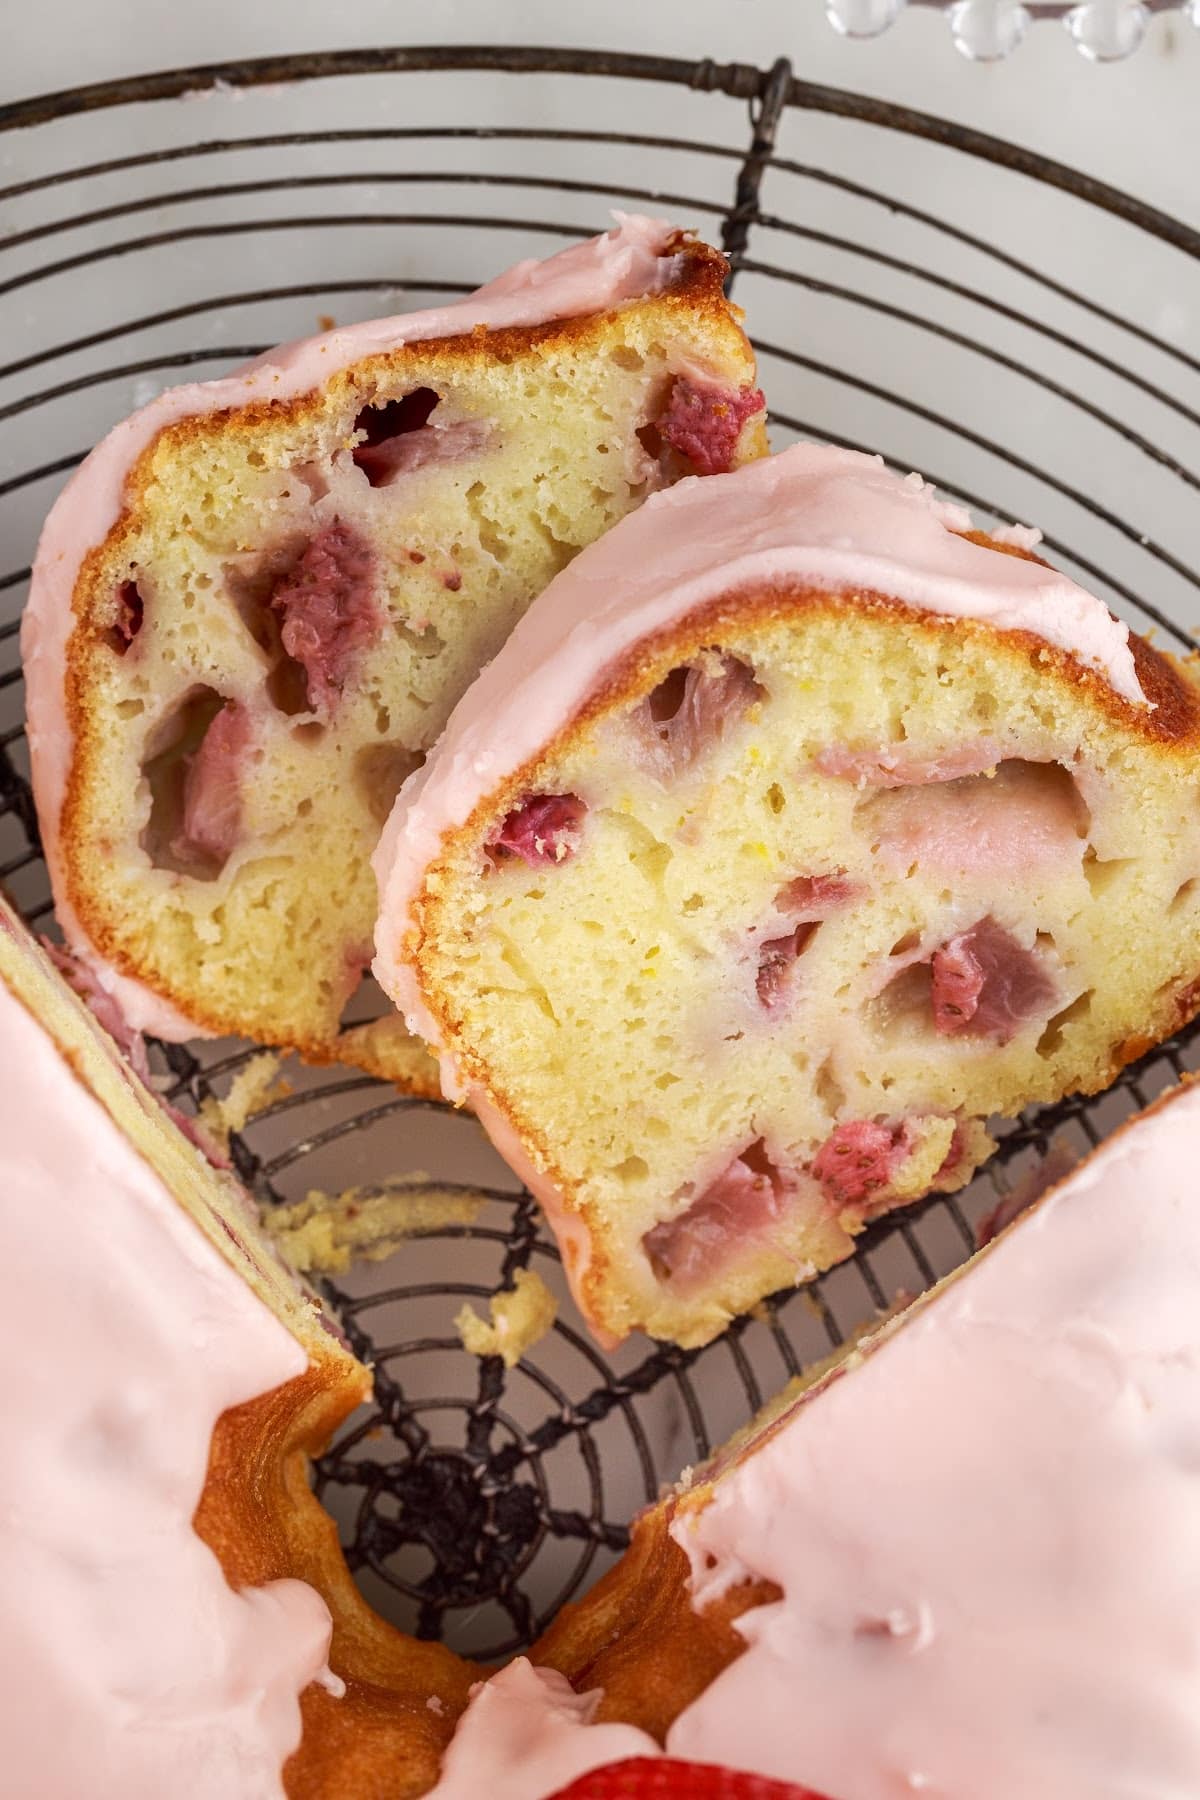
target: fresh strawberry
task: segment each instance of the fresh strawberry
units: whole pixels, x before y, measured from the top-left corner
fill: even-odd
[[[551,1800],[824,1800],[812,1790],[788,1782],[728,1770],[715,1765],[686,1762],[669,1758],[636,1758],[615,1763],[583,1775],[553,1796]]]

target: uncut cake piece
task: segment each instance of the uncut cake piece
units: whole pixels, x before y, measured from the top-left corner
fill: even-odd
[[[441,1750],[477,1670],[438,1644],[418,1643],[373,1614],[354,1586],[331,1518],[312,1491],[307,1461],[371,1390],[371,1379],[320,1302],[279,1261],[248,1193],[184,1132],[0,896],[0,1205],[5,1261],[0,1351],[9,1374],[0,1393],[0,1655],[5,1794],[25,1800],[342,1800],[349,1793],[412,1800],[435,1780]]]
[[[1200,996],[1200,705],[1190,680],[1079,587],[1032,556],[1020,532],[984,538],[965,512],[865,455],[801,445],[734,474],[660,494],[558,578],[461,703],[426,767],[406,785],[379,846],[378,977],[441,1057],[447,1090],[469,1098],[501,1151],[544,1201],[583,1312],[609,1340],[638,1327],[687,1345],[702,1342],[762,1296],[842,1260],[870,1219],[931,1192],[961,1188],[990,1148],[987,1119],[1108,1083],[1122,1064],[1194,1013]]]
[[[339,1021],[369,959],[376,898],[368,859],[402,778],[420,763],[458,697],[555,572],[656,488],[690,472],[724,470],[766,449],[762,406],[749,345],[721,289],[727,266],[719,253],[661,221],[622,216],[614,230],[542,262],[524,262],[473,295],[434,310],[351,326],[271,351],[228,379],[170,390],[112,432],[67,485],[42,533],[23,634],[33,781],[59,917],[69,941],[137,1027],[171,1038],[239,1032],[323,1058],[346,1052],[412,1085],[430,1085],[427,1064],[377,1030],[338,1044]]]

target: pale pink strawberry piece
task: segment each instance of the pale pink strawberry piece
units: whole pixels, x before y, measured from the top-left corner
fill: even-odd
[[[813,1790],[788,1782],[748,1773],[729,1770],[713,1764],[698,1764],[670,1758],[646,1757],[627,1760],[586,1773],[558,1791],[550,1800],[826,1800]]]
[[[746,1240],[765,1232],[778,1218],[790,1187],[784,1174],[772,1164],[760,1139],[739,1154],[681,1215],[650,1228],[641,1241],[658,1279],[683,1293],[708,1280]]]
[[[560,863],[575,854],[580,829],[587,812],[586,803],[573,794],[530,795],[508,814],[487,848],[494,859],[515,856],[531,866]]]
[[[338,518],[313,535],[292,568],[283,576],[271,595],[270,606],[280,616],[283,650],[304,668],[309,706],[316,711],[328,712],[337,700],[359,653],[379,636],[385,621],[375,597],[372,548],[362,536]]]
[[[662,781],[684,773],[736,724],[754,701],[761,699],[765,693],[749,666],[733,655],[706,652],[694,663],[673,670],[630,714],[647,765]]]
[[[1034,951],[1025,949],[989,915],[936,950],[932,959],[932,1008],[936,1031],[946,1035],[990,1036],[1006,1044],[1022,1025],[1046,1015],[1057,997],[1057,985]]]
[[[485,450],[495,434],[491,422],[479,419],[458,420],[442,426],[429,422],[440,400],[432,389],[421,388],[393,402],[363,408],[355,420],[355,431],[365,432],[365,438],[352,450],[352,459],[374,488],[390,486],[399,476],[427,466],[460,461]]]
[[[853,898],[859,890],[857,884],[840,872],[798,877],[786,884],[775,897],[775,910],[798,920],[793,930],[785,935],[760,942],[756,986],[758,1000],[768,1010],[775,1008],[785,995],[793,968],[811,941],[818,925],[833,911]]]
[[[769,1011],[779,1005],[789,987],[792,970],[817,930],[819,921],[809,920],[798,924],[793,931],[785,936],[763,941],[760,945],[755,984],[757,996],[761,1005]]]
[[[172,854],[183,863],[204,856],[222,865],[239,840],[242,805],[241,786],[245,754],[252,740],[251,722],[246,709],[230,700],[213,717],[197,749],[185,759],[181,831],[171,844]]]
[[[1000,762],[993,775],[980,774],[881,791],[860,805],[859,820],[870,829],[882,857],[902,871],[915,865],[947,871],[978,872],[986,870],[1013,877],[1028,871],[1081,859],[1088,815],[1075,782],[1061,765],[1012,759]]]
[[[730,471],[741,433],[746,421],[766,407],[762,390],[734,388],[696,382],[680,375],[673,383],[667,405],[655,422],[661,437],[690,462],[698,473],[706,476]]]
[[[881,748],[877,750],[854,750],[835,744],[818,753],[814,763],[821,773],[854,781],[858,785],[886,788],[947,782],[992,771],[1002,759],[1002,751],[993,741],[984,739],[932,756],[922,756],[905,748]]]

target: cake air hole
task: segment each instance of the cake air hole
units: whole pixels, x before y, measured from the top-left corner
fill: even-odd
[[[118,586],[116,596],[116,613],[114,622],[104,633],[105,643],[119,656],[124,657],[141,629],[144,621],[144,601],[137,582],[129,579]]]
[[[1050,1019],[1038,1040],[1036,1047],[1037,1054],[1046,1060],[1054,1057],[1062,1047],[1066,1030],[1074,1023],[1084,1021],[1090,1016],[1094,990],[1088,989],[1073,1002]]]
[[[395,472],[395,463],[385,448],[397,439],[423,429],[441,400],[440,396],[430,388],[420,387],[399,398],[363,407],[355,417],[353,431],[362,437],[352,452],[353,463],[364,473],[371,487],[385,486]]]

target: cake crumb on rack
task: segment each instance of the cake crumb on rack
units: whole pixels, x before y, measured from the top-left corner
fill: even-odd
[[[354,1258],[381,1262],[409,1238],[427,1235],[450,1226],[471,1226],[486,1203],[487,1195],[472,1189],[432,1181],[424,1172],[414,1172],[379,1183],[352,1187],[336,1194],[311,1189],[304,1200],[267,1211],[264,1222],[287,1262],[300,1273],[344,1273]]]
[[[475,1356],[499,1355],[509,1370],[516,1365],[524,1353],[548,1333],[557,1315],[557,1302],[540,1276],[534,1270],[520,1269],[515,1272],[513,1288],[492,1296],[489,1303],[491,1323],[483,1321],[469,1303],[464,1304],[453,1321],[465,1348]]]
[[[281,1058],[273,1052],[264,1052],[251,1058],[235,1076],[224,1099],[209,1095],[201,1102],[198,1116],[203,1127],[227,1154],[232,1133],[241,1132],[250,1119],[292,1092],[290,1085],[279,1076]]]
[[[361,1068],[380,1079],[391,1082],[407,1094],[433,1099],[442,1098],[438,1064],[425,1045],[409,1033],[400,1015],[390,1015],[346,1028],[338,1037],[338,1060],[350,1066]]]

